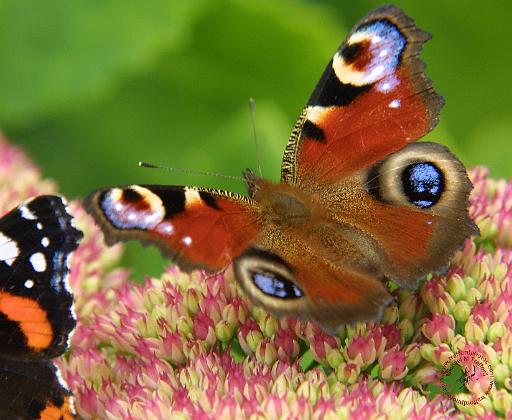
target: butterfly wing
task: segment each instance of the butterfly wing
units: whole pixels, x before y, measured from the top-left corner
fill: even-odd
[[[480,232],[468,213],[468,197],[472,187],[463,164],[445,147],[436,143],[420,142],[409,145],[369,168],[358,173],[340,185],[336,193],[325,200],[333,204],[333,217],[357,227],[362,236],[372,237],[381,254],[380,266],[384,275],[397,281],[402,287],[415,288],[419,279],[429,273],[442,271],[448,264],[454,253],[463,246],[464,241],[472,235],[476,235]],[[337,194],[341,190],[346,191],[352,185],[352,195],[356,190],[359,195],[358,206],[349,211],[340,207]]]
[[[66,385],[60,382],[60,374],[58,369],[52,361],[44,360],[32,360],[21,363],[17,360],[0,358],[0,385],[2,392],[0,399],[0,418],[9,419],[37,419],[60,420],[70,420],[74,418],[73,398]]]
[[[431,143],[418,147],[413,143],[436,125],[443,101],[423,73],[424,65],[417,55],[429,35],[416,27],[412,20],[395,7],[385,6],[372,12],[354,27],[327,67],[296,126],[285,151],[281,173],[281,184],[275,185],[245,174],[251,199],[220,191],[183,187],[132,186],[96,191],[86,199],[86,206],[103,228],[108,243],[131,238],[159,245],[164,254],[174,258],[183,269],[202,268],[213,271],[223,268],[235,257],[235,275],[251,298],[277,315],[292,314],[317,320],[329,332],[344,323],[377,318],[391,298],[380,280],[391,275],[405,286],[414,286],[418,277],[445,265],[454,250],[476,229],[467,212],[467,199],[471,186],[462,164],[443,147]]]
[[[373,254],[380,254],[375,263],[383,268],[381,274],[393,278],[405,287],[415,287],[418,279],[430,272],[442,269],[467,237],[479,231],[468,215],[468,196],[472,187],[463,164],[444,147],[434,143],[413,143],[436,125],[443,101],[424,74],[424,65],[418,56],[423,44],[430,36],[416,27],[411,19],[394,6],[385,6],[370,13],[353,28],[330,62],[296,126],[286,149],[282,166],[282,181],[318,196],[323,206],[329,210],[331,219],[358,229],[358,236],[370,243]]]
[[[85,206],[103,229],[108,244],[112,244],[120,240],[135,239],[147,244],[156,244],[165,256],[173,259],[183,269],[188,271],[194,268],[200,268],[210,271],[217,271],[228,266],[232,258],[242,252],[255,238],[260,228],[254,204],[246,197],[218,190],[175,186],[133,186],[117,187],[95,191],[84,200]]]
[[[289,183],[298,183],[302,180],[313,179],[319,184],[336,182],[340,179],[377,162],[423,136],[437,124],[439,111],[444,100],[434,92],[430,82],[423,73],[424,65],[418,56],[424,42],[430,38],[429,34],[417,28],[412,20],[395,6],[384,6],[370,13],[354,27],[327,66],[293,132],[285,151],[281,174],[282,181]]]
[[[82,234],[72,225],[72,220],[61,197],[51,196],[40,196],[21,205],[0,219],[0,338],[3,344],[1,354],[16,357],[53,358],[63,353],[67,348],[67,340],[76,323],[72,310],[73,298],[67,280],[69,270],[68,259],[71,253],[77,246]]]
[[[21,205],[0,219],[0,338],[2,342],[0,353],[0,412],[2,418],[72,418],[73,412],[70,392],[61,381],[59,372],[52,359],[62,354],[68,347],[69,336],[76,324],[72,308],[73,297],[67,283],[70,254],[75,250],[82,235],[74,226],[63,199],[56,196],[39,196]]]
[[[329,231],[335,236],[318,235],[302,235],[296,231],[284,229],[277,232],[265,232],[257,242],[234,260],[235,276],[244,290],[254,303],[265,307],[268,311],[277,316],[291,315],[303,319],[313,319],[327,332],[335,334],[340,325],[379,319],[385,306],[391,301],[391,297],[383,284],[370,267],[364,267],[358,257],[360,250],[352,243],[334,230]],[[350,256],[340,264],[334,264],[330,250],[337,251],[342,248]]]

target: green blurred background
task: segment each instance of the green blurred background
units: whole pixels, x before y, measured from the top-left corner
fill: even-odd
[[[136,183],[191,184],[220,187],[242,192],[244,186],[236,181],[180,173],[142,169],[137,166],[139,159],[179,168],[200,169],[238,176],[245,167],[257,167],[247,98],[254,97],[256,104],[256,121],[265,177],[278,180],[281,155],[291,128],[330,57],[353,24],[381,1],[303,0],[158,0],[146,1],[114,0],[0,0],[0,128],[15,142],[22,145],[42,168],[45,176],[55,178],[66,196],[81,197],[99,186]],[[427,73],[446,100],[439,126],[428,138],[447,144],[469,165],[486,164],[494,176],[511,176],[512,101],[511,88],[512,51],[510,29],[512,3],[507,1],[444,0],[418,1],[396,1],[421,27],[434,35],[421,54],[428,66]],[[143,251],[131,245],[127,256],[140,273],[158,274],[162,264],[155,251]]]

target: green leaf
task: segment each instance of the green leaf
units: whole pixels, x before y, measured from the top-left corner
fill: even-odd
[[[375,379],[377,378],[379,374],[380,368],[378,364],[377,364],[371,369],[370,374],[371,378]]]
[[[316,363],[311,352],[311,350],[307,350],[300,358],[299,363],[299,367],[300,367],[302,371],[306,372],[310,369],[314,367]]]
[[[246,356],[247,356],[240,345],[238,339],[234,338],[230,347],[230,354],[236,363],[241,363]]]

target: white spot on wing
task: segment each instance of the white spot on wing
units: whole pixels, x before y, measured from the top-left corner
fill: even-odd
[[[182,238],[182,243],[183,241],[184,245],[189,246],[192,244],[192,238],[190,236],[186,236]]]
[[[71,413],[75,416],[76,416],[75,401],[74,397],[71,395],[69,396],[68,397],[68,403]],[[68,388],[65,389],[69,389],[69,386]]]
[[[28,289],[31,289],[34,285],[34,281],[30,279],[29,279],[24,282],[24,287]]]
[[[381,64],[372,69],[368,77],[372,80],[376,80],[380,78],[380,76],[384,73],[385,69],[386,69],[384,65]]]
[[[33,253],[29,259],[32,266],[34,270],[38,272],[42,272],[46,270],[47,265],[45,255],[39,252],[34,254]]]
[[[11,239],[0,232],[0,260],[2,260],[9,266],[13,264],[19,254],[19,250],[16,242]]]
[[[144,223],[149,226],[159,222],[160,220],[160,216],[158,213],[154,213],[152,214],[148,214],[144,219]]]
[[[376,88],[379,92],[388,93],[394,89],[394,88],[400,84],[400,81],[393,75],[386,77],[380,81],[376,84]]]
[[[31,220],[35,220],[36,218],[36,216],[24,205],[23,205],[19,207],[19,209],[21,213],[22,218]]]
[[[63,378],[60,369],[55,365],[54,365],[56,369],[55,374],[60,385],[67,390],[69,389],[68,386],[68,385],[64,379]]]
[[[312,122],[317,125],[320,125],[322,121],[329,112],[331,108],[330,107],[316,106],[312,106],[308,107],[306,115],[308,120]]]
[[[173,234],[175,230],[173,224],[169,222],[161,222],[156,228],[156,230],[160,233],[164,235],[169,235],[169,236]]]
[[[50,243],[50,241],[48,237],[43,237],[41,240],[41,245],[46,248]]]
[[[42,230],[43,227],[41,223],[39,221],[36,226],[38,230]]]
[[[365,41],[369,41],[368,40],[371,36],[371,35],[368,31],[362,30],[360,30],[352,34],[347,43],[348,45],[358,43]],[[374,37],[371,38],[375,38],[375,35]]]
[[[199,193],[196,189],[188,187],[185,187],[184,192],[185,190],[185,207],[188,208],[202,203],[202,200]]]
[[[70,277],[69,273],[71,264],[71,260],[72,254],[68,254],[66,257],[66,262],[65,262],[67,270],[68,270],[66,274],[62,280],[64,287],[64,288],[70,295],[74,295],[73,294],[71,287],[69,283],[69,277]],[[76,320],[76,311],[75,313],[74,299],[73,301],[70,310],[73,319]],[[68,348],[72,335],[74,331],[74,330],[69,334],[68,339]]]
[[[395,99],[391,101],[388,106],[391,108],[399,108],[401,104],[399,99]]]

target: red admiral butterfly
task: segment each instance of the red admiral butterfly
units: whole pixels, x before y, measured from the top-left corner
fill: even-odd
[[[67,211],[64,200],[57,196],[39,196],[22,204],[0,219],[0,339],[2,343],[0,351],[0,418],[41,419],[69,419],[74,417],[71,394],[61,379],[59,372],[52,360],[66,351],[70,335],[76,324],[73,309],[73,297],[67,282],[70,255],[77,247],[83,233],[74,227],[72,217]]]
[[[354,27],[329,63],[292,132],[284,153],[279,184],[261,179],[248,170],[244,171],[249,197],[213,189],[175,186],[135,185],[97,190],[86,199],[86,207],[103,229],[108,244],[133,238],[147,244],[155,244],[184,270],[199,268],[212,272],[222,269],[233,261],[236,279],[252,301],[278,316],[291,315],[316,321],[329,332],[346,323],[376,319],[392,298],[382,281],[390,277],[403,287],[412,288],[428,273],[444,268],[453,254],[470,235],[479,231],[467,212],[468,196],[472,187],[462,163],[444,146],[434,143],[412,143],[435,127],[443,101],[426,77],[419,53],[429,35],[416,27],[412,19],[394,6],[385,6],[371,12]]]

